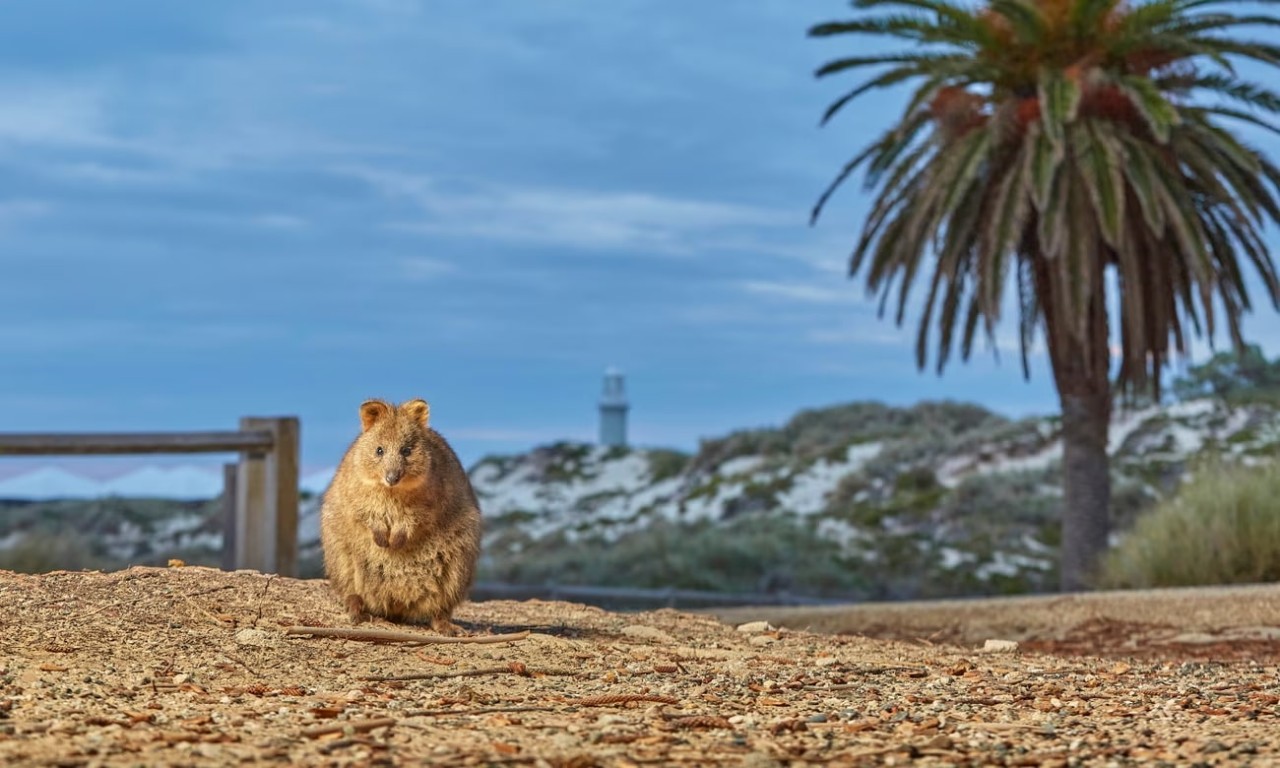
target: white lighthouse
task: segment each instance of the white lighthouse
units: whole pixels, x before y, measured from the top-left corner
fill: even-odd
[[[599,405],[600,412],[599,441],[603,447],[625,447],[627,442],[626,437],[627,413],[629,407],[624,390],[624,380],[622,372],[614,368],[610,368],[605,371],[603,392]]]

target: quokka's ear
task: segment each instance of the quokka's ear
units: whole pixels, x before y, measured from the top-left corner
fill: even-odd
[[[428,426],[430,412],[430,408],[427,402],[421,399],[415,399],[405,403],[401,406],[402,410],[421,425],[424,428]]]
[[[388,415],[391,411],[391,407],[386,401],[375,399],[371,399],[362,403],[360,407],[360,414],[362,426],[362,430],[366,431],[379,421]]]

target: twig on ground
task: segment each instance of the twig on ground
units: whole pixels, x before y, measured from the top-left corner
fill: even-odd
[[[454,637],[374,629],[292,626],[285,629],[286,634],[302,634],[320,637],[333,637],[359,641],[415,643],[426,644],[468,643],[480,644],[509,642],[522,640],[530,636],[528,631],[510,634]]]
[[[363,742],[353,739],[344,738],[329,742],[319,748],[319,751],[326,755],[337,750],[353,746]]]
[[[123,606],[124,601],[116,600],[100,606],[94,609],[77,615],[75,620],[82,621],[86,618],[103,612],[112,608],[119,608]]]
[[[614,695],[602,695],[573,699],[563,699],[565,704],[580,706],[605,706],[635,702],[652,702],[668,704],[679,704],[679,699],[673,697],[653,694],[618,694]]]
[[[929,672],[926,667],[890,666],[883,667],[869,667],[841,670],[843,674],[866,675],[877,675],[889,672],[901,672],[914,673],[918,675]],[[863,683],[840,683],[836,684],[821,685],[813,684],[804,686],[804,690],[833,691],[851,690],[863,688]]]
[[[302,731],[303,737],[314,738],[335,733],[343,733],[349,730],[354,733],[360,733],[383,727],[393,726],[397,721],[393,718],[375,718],[363,720],[337,722],[327,725],[308,728]]]
[[[733,729],[732,725],[725,717],[713,715],[694,715],[675,718],[669,721],[670,726],[676,728],[703,729]]]
[[[487,714],[504,713],[536,712],[541,711],[553,711],[553,707],[541,706],[510,706],[506,707],[492,707],[465,709],[412,710],[404,713],[405,717],[467,716]]]
[[[256,678],[260,678],[262,677],[261,673],[251,667],[245,662],[239,658],[231,654],[224,651],[222,655],[228,659],[238,664]]]
[[[572,676],[584,674],[583,670],[548,668],[529,668],[519,662],[512,662],[507,665],[445,672],[427,672],[385,676],[364,676],[357,678],[363,681],[380,682],[406,681],[430,679],[445,679],[508,673],[529,677],[538,676]]]
[[[257,626],[261,621],[263,609],[266,604],[265,599],[266,594],[276,577],[276,574],[270,574],[266,579],[261,592],[258,597],[257,604],[258,604],[257,613],[252,626]]]

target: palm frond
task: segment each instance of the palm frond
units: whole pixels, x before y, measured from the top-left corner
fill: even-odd
[[[1060,144],[1064,139],[1067,124],[1075,120],[1080,102],[1081,92],[1078,84],[1061,71],[1053,69],[1043,69],[1040,75],[1038,85],[1042,124],[1046,135],[1053,141]]]
[[[855,0],[853,6],[868,15],[811,27],[813,37],[874,36],[910,45],[907,51],[839,58],[818,69],[820,77],[867,67],[879,68],[828,106],[822,124],[872,91],[907,88],[906,104],[895,125],[850,162],[819,198],[814,217],[846,178],[860,170],[873,202],[848,264],[900,325],[911,307],[920,307],[915,357],[922,368],[932,359],[939,372],[955,354],[967,359],[981,335],[993,341],[1007,285],[1017,286],[1020,358],[1025,376],[1036,335],[1043,328],[1056,377],[1062,364],[1076,371],[1110,365],[1104,349],[1108,311],[1114,312],[1122,347],[1117,383],[1121,390],[1158,382],[1170,354],[1185,353],[1188,332],[1213,334],[1219,325],[1235,340],[1258,285],[1244,275],[1255,272],[1272,305],[1280,308],[1280,276],[1271,258],[1263,228],[1280,223],[1280,169],[1227,128],[1232,124],[1280,134],[1280,92],[1237,76],[1242,61],[1280,68],[1280,44],[1240,33],[1280,27],[1280,18],[1221,0],[1064,0],[1064,7],[1035,0],[987,0],[973,7],[946,0]],[[927,284],[920,299],[911,298],[915,285]]]
[[[1170,132],[1181,120],[1177,107],[1172,104],[1148,78],[1124,75],[1116,79],[1116,84],[1123,93],[1128,96],[1129,100],[1144,120],[1158,143],[1162,144],[1168,141]]]
[[[1126,210],[1126,196],[1124,188],[1123,150],[1107,122],[1098,120],[1086,120],[1074,133],[1075,156],[1080,177],[1092,203],[1095,220],[1098,224],[1103,241],[1113,249],[1121,248],[1123,227]]]

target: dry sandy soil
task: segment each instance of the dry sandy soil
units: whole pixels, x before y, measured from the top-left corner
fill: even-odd
[[[617,765],[969,765],[1280,764],[1280,587],[995,600],[811,610],[736,610],[715,615],[669,611],[620,615],[571,603],[497,601],[466,605],[457,618],[472,637],[516,633],[499,643],[408,644],[290,634],[291,626],[351,627],[323,582],[186,567],[104,573],[0,574],[0,764],[5,765]],[[987,639],[1018,640],[1017,651],[983,651]],[[762,619],[778,626],[736,628],[734,623]],[[375,623],[367,628],[426,631]]]

